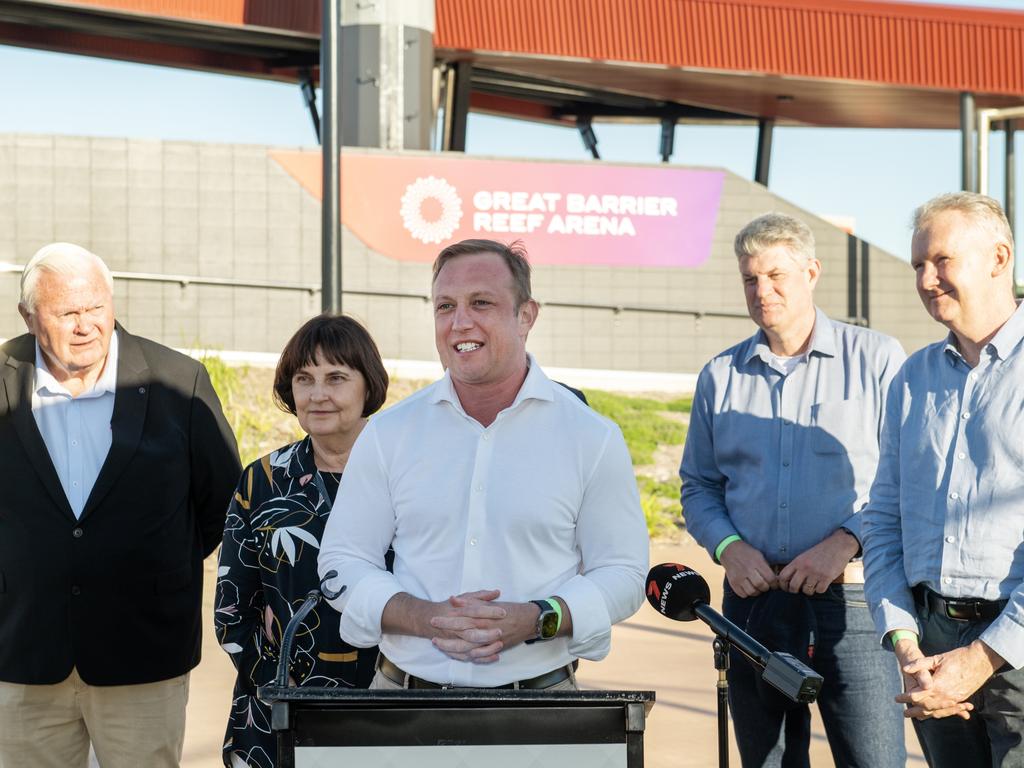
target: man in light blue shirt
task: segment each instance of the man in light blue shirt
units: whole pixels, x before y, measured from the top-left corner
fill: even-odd
[[[907,705],[930,766],[1024,766],[1024,451],[1024,317],[1013,296],[1013,237],[1005,215],[993,199],[966,191],[934,198],[915,212],[912,257],[919,294],[929,314],[950,330],[948,337],[913,354],[894,381],[887,401],[880,462],[863,523],[868,598],[885,647],[894,647],[904,673],[906,692],[897,698]]]
[[[905,358],[897,341],[876,332],[833,321],[814,306],[813,294],[822,266],[815,257],[813,235],[805,224],[789,216],[769,213],[749,223],[736,237],[735,246],[750,316],[760,328],[754,336],[711,359],[699,376],[681,469],[683,510],[689,532],[726,568],[724,614],[742,628],[758,602],[781,598],[777,590],[806,596],[817,626],[812,664],[826,679],[818,701],[836,765],[881,768],[904,765],[903,729],[897,705],[877,701],[881,691],[891,700],[900,689],[897,667],[877,645],[864,599],[862,570],[858,561],[861,509],[876,468],[879,431],[887,386]],[[736,655],[729,671],[730,699],[743,766],[807,765],[810,731],[808,706],[788,707],[758,694],[754,670]]]

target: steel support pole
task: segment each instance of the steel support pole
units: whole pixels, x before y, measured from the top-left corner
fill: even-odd
[[[465,152],[469,108],[470,104],[472,67],[470,62],[458,62],[449,66],[445,72],[445,94],[442,141],[442,150]]]
[[[336,313],[342,311],[341,290],[341,268],[342,264],[340,206],[340,154],[339,109],[338,104],[340,77],[340,23],[339,0],[323,0],[320,75],[323,100],[323,112],[321,122],[322,182],[322,310]]]
[[[961,156],[961,186],[963,191],[977,191],[975,184],[974,149],[975,113],[975,104],[973,94],[968,92],[961,92],[960,97]]]
[[[774,126],[774,120],[765,118],[758,121],[758,129],[757,150],[755,162],[754,177],[755,181],[767,187],[769,179],[773,130]]]
[[[664,117],[661,121],[660,150],[661,160],[664,164],[669,162],[674,151],[674,143],[676,124],[676,119],[673,117]]]
[[[1009,119],[1004,122],[1005,134],[1004,177],[1004,210],[1012,230],[1016,236],[1016,228],[1015,224],[1016,214],[1015,210],[1016,206],[1016,171],[1015,148],[1015,120]]]

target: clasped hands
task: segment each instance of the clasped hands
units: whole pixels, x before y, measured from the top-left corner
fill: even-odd
[[[500,590],[481,590],[450,597],[447,601],[431,604],[436,612],[428,621],[434,632],[431,637],[433,645],[453,659],[478,663],[490,663],[498,660],[500,651],[529,639],[535,635],[538,608],[531,603],[497,602]]]
[[[793,593],[803,593],[809,596],[823,593],[844,569],[859,548],[858,540],[841,528],[796,557],[776,574],[760,551],[741,540],[729,544],[721,554],[721,563],[725,567],[727,580],[734,593],[742,598],[753,597],[770,589],[780,589]]]
[[[1002,657],[978,639],[967,646],[931,656],[924,656],[916,640],[907,638],[896,643],[895,650],[903,674],[904,692],[896,697],[896,701],[907,705],[905,716],[921,720],[954,716],[968,719],[974,707],[968,700],[1004,663]]]

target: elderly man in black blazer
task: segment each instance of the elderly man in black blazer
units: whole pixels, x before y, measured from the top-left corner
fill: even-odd
[[[221,539],[226,507],[240,471],[235,441],[204,367],[193,359],[131,334],[114,321],[111,273],[98,257],[77,246],[57,242],[40,250],[24,269],[19,308],[30,332],[0,346],[0,555],[0,767],[77,768],[86,764],[90,740],[103,768],[177,766],[181,756],[188,674],[200,659],[202,563]]]

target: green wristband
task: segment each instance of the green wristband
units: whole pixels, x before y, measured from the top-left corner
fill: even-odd
[[[727,537],[721,541],[715,550],[714,557],[717,562],[721,563],[721,555],[730,544],[736,541],[742,541],[741,536],[734,534]]]
[[[546,598],[544,602],[548,603],[555,612],[557,616],[556,634],[560,630],[562,622],[563,616],[561,604],[556,598]]]
[[[916,642],[918,639],[917,633],[907,630],[895,630],[890,632],[890,639],[894,648],[899,641],[905,639],[912,639]]]

